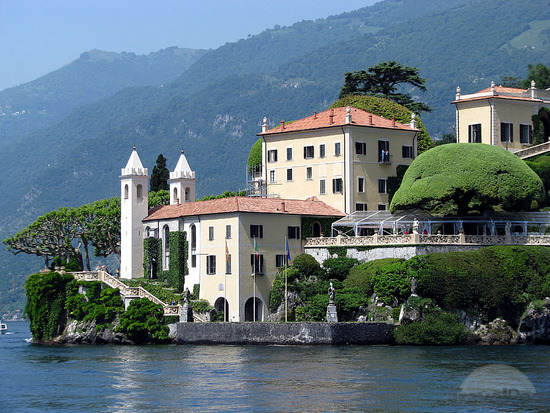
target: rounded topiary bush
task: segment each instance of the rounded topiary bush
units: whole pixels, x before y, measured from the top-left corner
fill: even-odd
[[[254,144],[251,149],[249,153],[248,162],[248,168],[251,173],[256,169],[260,167],[262,163],[262,138],[259,138]]]
[[[412,163],[405,174],[400,187],[394,196],[390,207],[391,211],[413,209],[423,209],[439,215],[465,215],[479,213],[486,211],[513,211],[538,209],[544,202],[544,187],[540,178],[518,157],[502,148],[485,144],[455,143],[436,147],[418,156]]]

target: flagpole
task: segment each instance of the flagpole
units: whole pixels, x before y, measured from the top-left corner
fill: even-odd
[[[255,272],[256,266],[256,261],[258,258],[258,254],[256,236],[254,239],[254,244],[255,250],[254,254],[253,275],[253,322],[257,321],[256,320],[256,270]]]
[[[285,267],[284,271],[285,277],[285,323],[289,321],[287,316],[288,310],[288,292],[287,277],[288,259],[288,255],[286,250],[287,242],[287,238],[285,235]]]
[[[224,322],[228,321],[227,314],[226,315],[227,299],[227,265],[229,262],[229,252],[227,244],[227,240],[225,241],[226,257],[226,269],[224,277],[224,312],[223,310],[224,318]]]

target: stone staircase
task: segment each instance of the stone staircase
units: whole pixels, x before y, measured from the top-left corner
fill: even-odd
[[[512,152],[523,160],[539,155],[549,152],[550,152],[550,142],[546,142],[541,144],[529,147],[529,148],[524,149]]]
[[[132,287],[128,286],[118,279],[112,276],[102,269],[98,271],[92,271],[72,273],[75,279],[85,281],[100,281],[112,288],[118,288],[122,297],[126,307],[133,298],[147,298],[154,303],[163,306],[165,316],[180,316],[182,307],[179,305],[172,305],[165,303],[149,292],[140,286],[138,287]],[[200,322],[205,322],[199,316],[193,317]]]

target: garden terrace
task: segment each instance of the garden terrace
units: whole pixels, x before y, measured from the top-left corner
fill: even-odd
[[[421,244],[456,245],[550,245],[550,235],[546,235],[550,228],[550,212],[488,212],[479,216],[457,217],[438,217],[421,210],[401,211],[392,214],[388,211],[357,211],[333,223],[332,226],[334,237],[326,238],[311,238],[307,240],[305,247],[390,245],[416,245]]]

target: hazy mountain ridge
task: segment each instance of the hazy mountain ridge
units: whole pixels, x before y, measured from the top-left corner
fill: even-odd
[[[82,53],[79,58],[57,70],[30,82],[0,91],[0,145],[21,137],[34,130],[46,127],[61,119],[75,109],[82,106],[108,97],[125,87],[134,86],[160,85],[172,80],[183,72],[207,51],[172,47],[145,55],[137,55],[133,53],[118,53],[95,50]]]

